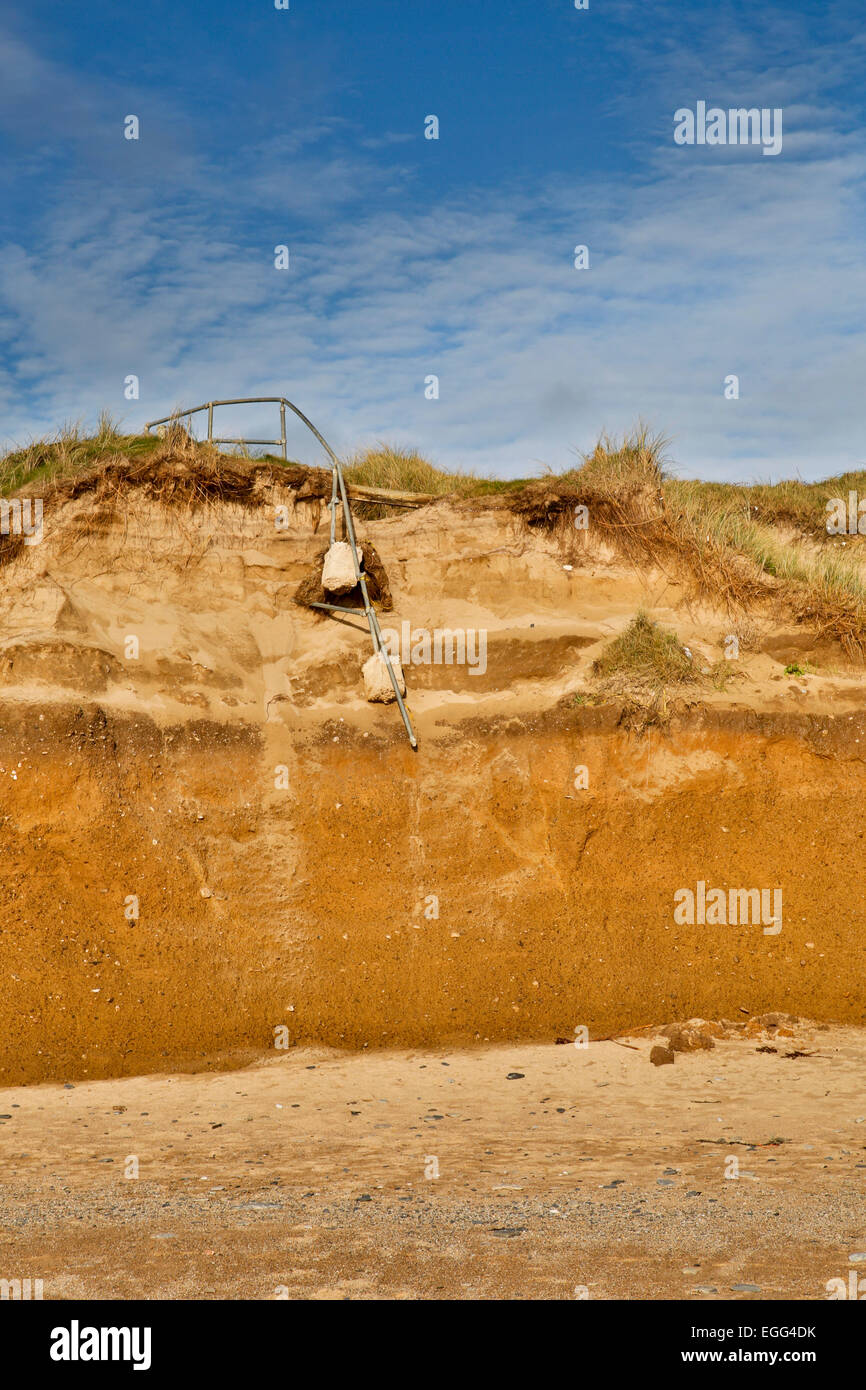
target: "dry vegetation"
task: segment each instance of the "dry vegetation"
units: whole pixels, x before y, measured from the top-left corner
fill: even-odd
[[[693,683],[696,678],[693,660],[674,633],[667,631],[641,611],[618,637],[609,643],[602,654],[593,665],[594,674],[604,679],[609,689],[617,682],[621,681],[629,686],[656,691],[668,686]]]
[[[348,483],[435,496],[455,495],[466,499],[496,496],[528,525],[574,534],[574,507],[587,506],[591,525],[635,563],[690,576],[697,591],[727,605],[733,616],[775,601],[821,636],[838,641],[850,656],[866,654],[866,585],[859,562],[861,538],[827,536],[826,501],[853,491],[866,497],[866,470],[807,484],[798,480],[748,486],[682,480],[670,476],[665,465],[665,440],[641,427],[620,441],[606,436],[570,470],[534,479],[503,480],[442,471],[414,450],[382,444],[351,457],[344,468]],[[195,503],[223,498],[255,504],[265,472],[308,496],[329,496],[329,473],[267,456],[253,460],[242,447],[229,454],[192,440],[179,425],[164,438],[124,434],[105,413],[89,436],[78,426],[65,427],[54,439],[35,441],[0,458],[0,495],[74,496],[86,491],[117,494],[125,487],[143,487],[167,501]],[[358,508],[362,517],[393,515],[391,510],[366,503]],[[17,547],[7,543],[2,552],[9,559]]]
[[[593,664],[594,688],[575,699],[578,704],[596,704],[614,697],[620,705],[620,720],[640,734],[653,725],[666,725],[671,712],[670,698],[687,694],[688,688],[705,685],[708,676],[717,689],[722,689],[730,674],[724,661],[698,672],[693,656],[672,631],[667,630],[640,611],[622,633],[609,643]]]
[[[52,502],[92,494],[101,502],[117,501],[126,489],[140,489],[156,499],[174,506],[192,506],[221,501],[253,506],[264,503],[262,482],[273,479],[310,497],[330,498],[331,472],[267,457],[252,459],[244,450],[229,454],[192,438],[180,424],[168,430],[164,436],[125,436],[118,433],[108,417],[103,417],[97,435],[82,436],[77,427],[64,429],[54,440],[37,441],[0,459],[0,497],[20,492]]]
[[[604,437],[577,469],[527,485],[511,504],[529,523],[554,529],[572,527],[575,506],[585,504],[595,525],[632,559],[690,574],[698,591],[738,613],[775,598],[799,621],[809,623],[819,636],[838,641],[850,656],[866,655],[866,585],[859,562],[859,539],[846,551],[826,530],[826,502],[858,489],[866,496],[866,473],[849,474],[812,484],[789,482],[751,487],[684,481],[667,476],[664,464],[665,440],[640,429],[619,443]],[[799,515],[800,530],[792,519]]]
[[[44,484],[75,476],[115,455],[137,460],[150,458],[163,441],[155,436],[122,435],[110,414],[102,412],[95,433],[86,436],[79,424],[66,425],[51,439],[36,440],[25,446],[7,453],[0,461],[0,495],[7,496],[24,487],[39,492]]]
[[[441,495],[465,495],[473,490],[477,480],[472,475],[448,473],[438,469],[415,450],[395,447],[380,444],[376,447],[353,455],[342,469],[347,483],[364,484],[385,489]]]

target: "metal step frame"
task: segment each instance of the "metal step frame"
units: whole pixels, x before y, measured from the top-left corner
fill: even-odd
[[[336,544],[337,510],[341,508],[343,537],[350,544],[357,582],[360,589],[374,653],[381,656],[388,672],[401,716],[411,747],[417,749],[417,740],[387,648],[383,642],[377,616],[370,600],[365,577],[359,560],[352,515],[340,461],[323,436],[297,406],[284,397],[257,397],[208,401],[196,407],[176,411],[171,415],[145,424],[146,433],[161,425],[177,424],[184,420],[191,422],[191,416],[204,411],[208,413],[208,443],[279,444],[282,448],[283,459],[287,461],[286,409],[291,410],[311,432],[330,458],[332,466],[332,491],[330,504],[330,545]],[[280,405],[281,437],[276,440],[249,440],[213,437],[213,411],[216,406],[256,404],[275,403]],[[325,603],[311,606],[329,611],[357,613],[357,610]]]

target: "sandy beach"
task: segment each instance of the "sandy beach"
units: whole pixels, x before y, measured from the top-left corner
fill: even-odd
[[[15,1088],[1,1091],[0,1276],[42,1278],[47,1298],[747,1299],[824,1299],[828,1280],[848,1277],[866,1248],[866,1103],[862,1086],[866,1036],[861,1030],[800,1026],[794,1038],[720,1040],[713,1050],[677,1055],[675,1065],[651,1066],[649,1037],[595,1043],[360,1055],[300,1050],[240,1071]]]

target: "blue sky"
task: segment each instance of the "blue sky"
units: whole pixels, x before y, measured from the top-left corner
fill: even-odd
[[[620,434],[641,419],[669,437],[678,472],[714,478],[816,477],[863,464],[866,297],[862,1],[591,0],[583,12],[570,0],[297,0],[282,12],[269,0],[186,4],[139,0],[132,7],[92,0],[81,10],[36,0],[26,9],[0,3],[0,439],[18,443],[109,408],[128,427],[215,396],[284,394],[298,403],[343,453],[380,439],[417,446],[441,465],[517,475],[565,467],[603,431]],[[776,158],[750,146],[677,146],[673,112],[697,105],[782,109],[784,147]],[[275,421],[236,412],[222,428],[269,435]],[[290,270],[274,269],[274,246],[290,246]],[[126,115],[140,117],[140,140],[123,139]],[[424,140],[425,116],[439,117],[440,140]],[[124,400],[125,377],[139,377],[140,400]],[[575,245],[589,246],[589,269],[574,269]],[[725,399],[725,377],[739,377],[739,400]],[[439,400],[425,399],[425,378],[439,377]],[[296,455],[314,458],[298,436]]]

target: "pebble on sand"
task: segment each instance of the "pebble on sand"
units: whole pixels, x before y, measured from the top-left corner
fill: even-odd
[[[650,1056],[650,1060],[653,1065],[658,1066],[675,1063],[675,1055],[672,1049],[660,1045],[656,1045],[651,1049]]]

